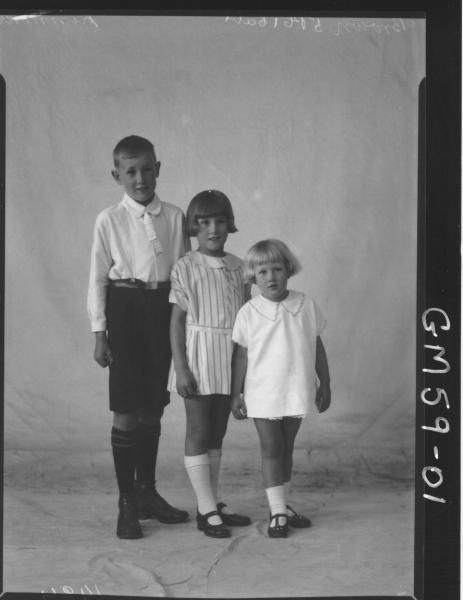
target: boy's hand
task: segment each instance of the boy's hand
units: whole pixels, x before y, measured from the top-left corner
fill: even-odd
[[[104,368],[112,365],[114,361],[106,336],[106,332],[96,332],[95,339],[94,359],[100,366]]]
[[[319,412],[321,413],[325,411],[329,408],[331,401],[331,392],[329,384],[320,384],[317,390],[315,402]]]
[[[184,398],[190,398],[195,397],[198,393],[197,387],[197,383],[191,371],[188,368],[176,373],[176,385],[178,394]]]
[[[246,419],[247,415],[246,405],[244,399],[241,394],[238,394],[231,397],[231,410],[234,417],[239,420]]]

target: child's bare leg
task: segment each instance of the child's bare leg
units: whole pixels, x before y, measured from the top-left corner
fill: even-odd
[[[291,479],[295,438],[300,428],[302,418],[284,417],[282,423],[283,436],[285,444],[284,451],[284,481],[288,483]]]
[[[255,418],[254,421],[258,434],[261,448],[262,468],[263,481],[270,509],[271,515],[286,515],[286,505],[284,483],[284,455],[285,443],[283,433],[282,421],[266,419]],[[271,535],[271,531],[287,527],[285,518],[276,518],[270,520],[269,535]],[[285,537],[285,535],[278,535],[278,537]]]
[[[136,412],[125,413],[121,413],[113,412],[113,426],[120,430],[124,431],[128,431],[136,428],[137,421],[137,416]]]
[[[217,510],[215,498],[212,490],[210,472],[210,465],[208,453],[208,447],[210,432],[210,397],[184,398],[186,414],[185,463],[186,470],[197,499],[198,512],[202,515]],[[218,525],[223,522],[217,514],[209,518],[208,522],[212,525]]]
[[[301,418],[289,417],[285,417],[282,422],[282,427],[285,443],[284,458],[285,488],[285,493],[287,501],[289,500],[290,483],[292,470],[294,445],[295,438],[300,428],[302,420]],[[309,527],[311,524],[310,520],[294,511],[288,504],[287,507],[288,521],[291,526],[299,528]]]
[[[227,427],[230,411],[230,397],[223,395],[215,395],[211,397],[209,417],[209,436],[207,446],[207,451],[209,456],[210,466],[211,486],[217,504],[218,498],[219,476],[221,463],[223,439],[225,435]]]
[[[185,453],[186,456],[194,456],[207,453],[210,433],[210,397],[204,395],[203,397],[187,398],[184,399],[186,414],[186,424]]]
[[[231,396],[218,394],[211,397],[210,408],[210,433],[208,443],[208,451],[210,466],[211,485],[217,507],[225,524],[231,526],[243,526],[250,525],[251,521],[249,517],[235,513],[223,502],[219,496],[219,479],[222,455],[222,446],[231,410]]]
[[[221,449],[224,437],[226,433],[230,412],[230,397],[227,395],[220,395],[218,394],[211,397],[209,415],[209,420],[210,426],[208,442],[208,449]]]
[[[284,459],[285,441],[283,436],[282,421],[278,420],[255,418],[254,421],[258,434],[260,442],[262,465],[262,471],[264,486],[266,488],[283,485],[285,480],[284,463]]]

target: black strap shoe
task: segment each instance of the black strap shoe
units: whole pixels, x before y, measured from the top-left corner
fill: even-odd
[[[270,516],[269,524],[267,532],[270,538],[286,538],[288,535],[288,519],[287,514],[279,513]],[[280,524],[280,518],[283,521]]]
[[[217,538],[227,538],[231,536],[230,530],[222,523],[215,525],[209,523],[208,519],[213,516],[217,516],[221,517],[218,511],[211,511],[203,515],[198,512],[196,517],[198,530],[203,531],[205,535],[210,537]]]
[[[171,524],[186,522],[189,518],[188,512],[183,510],[178,509],[170,505],[157,491],[153,482],[136,482],[135,486],[138,515],[138,519],[146,519],[155,518],[162,523]]]
[[[291,527],[296,528],[307,528],[311,526],[311,520],[306,517],[297,513],[290,505],[287,505],[287,509],[290,511],[288,515],[288,523]]]
[[[222,511],[226,504],[220,501],[217,505],[218,512],[223,522],[227,526],[247,526],[251,524],[251,520],[248,516],[241,515],[234,513],[223,513]]]
[[[119,498],[119,511],[117,523],[117,536],[122,539],[138,539],[142,537],[142,531],[138,519],[136,503],[133,494],[121,494]]]

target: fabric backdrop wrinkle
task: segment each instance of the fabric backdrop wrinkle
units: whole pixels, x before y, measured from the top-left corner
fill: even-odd
[[[425,73],[425,22],[406,18],[400,31],[337,31],[329,19],[321,19],[322,31],[270,26],[244,26],[221,17],[95,16],[96,27],[89,22],[54,24],[44,16],[43,23],[2,26],[2,71],[7,88],[6,193],[5,449],[21,452],[80,448],[105,449],[110,418],[107,396],[107,373],[92,360],[93,340],[86,311],[86,295],[93,223],[100,210],[120,200],[122,189],[111,180],[112,148],[121,137],[135,133],[152,139],[162,164],[157,188],[160,198],[186,209],[190,199],[202,189],[218,188],[231,198],[239,231],[228,238],[227,249],[240,256],[257,240],[275,236],[287,242],[299,258],[304,269],[288,285],[314,297],[329,321],[323,336],[332,375],[333,406],[327,413],[304,423],[299,443],[310,450],[344,423],[338,442],[358,446],[366,458],[379,463],[401,455],[410,467],[414,440],[418,86]],[[164,445],[177,451],[183,446],[179,398],[173,395],[174,408],[166,408]],[[248,426],[231,421],[228,435],[246,445],[257,445]]]

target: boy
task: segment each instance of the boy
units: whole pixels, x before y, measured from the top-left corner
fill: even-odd
[[[153,145],[147,139],[133,135],[122,139],[114,148],[112,177],[126,190],[121,202],[102,211],[96,219],[92,249],[88,295],[88,310],[95,341],[94,359],[102,367],[109,366],[109,387],[110,409],[113,413],[111,440],[116,477],[119,491],[119,511],[117,523],[117,536],[126,540],[143,537],[138,519],[155,518],[164,523],[179,523],[188,520],[188,512],[172,507],[160,496],[155,487],[155,471],[160,431],[160,421],[165,407],[169,402],[167,381],[171,358],[169,337],[170,305],[168,300],[170,271],[174,263],[190,249],[189,239],[186,235],[184,214],[178,207],[161,201],[155,191],[160,168]]]

